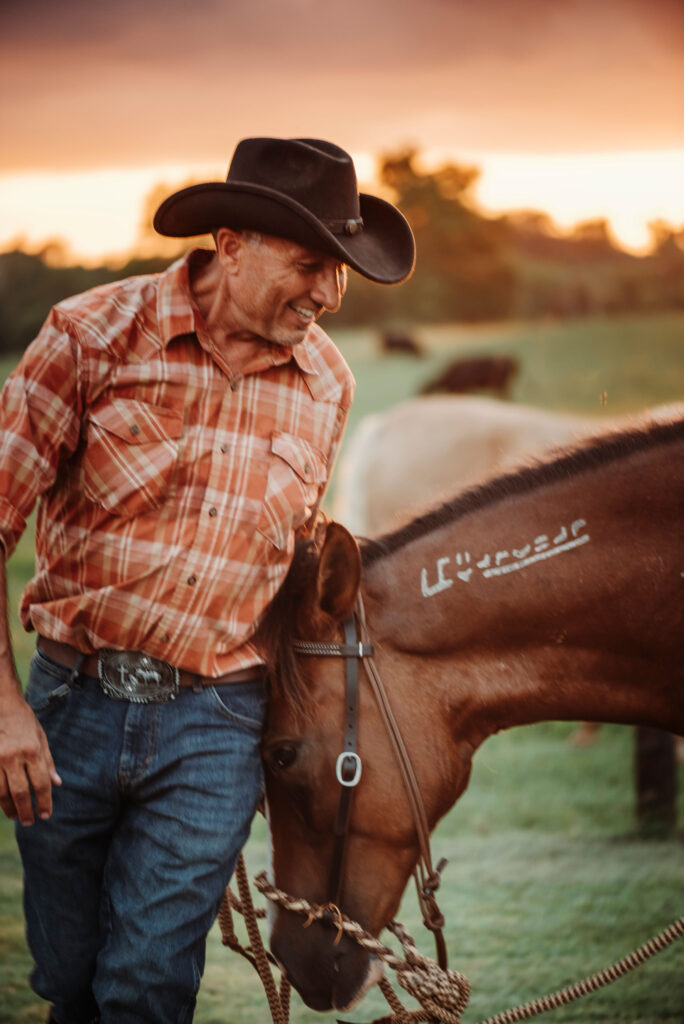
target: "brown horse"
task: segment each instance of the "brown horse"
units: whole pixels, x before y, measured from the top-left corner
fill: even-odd
[[[419,854],[417,832],[396,759],[376,703],[361,667],[356,751],[362,768],[351,811],[343,866],[331,895],[330,870],[341,787],[336,778],[336,759],[346,748],[344,658],[296,655],[291,638],[340,644],[341,626],[363,599],[375,665],[384,682],[418,782],[430,830],[450,808],[467,786],[474,752],[486,738],[501,729],[546,720],[587,720],[650,725],[684,734],[682,619],[684,421],[677,421],[594,439],[554,459],[496,479],[470,491],[394,533],[360,547],[344,528],[333,523],[296,555],[290,577],[264,625],[264,648],[274,669],[270,713],[264,745],[274,881],[279,888],[320,905],[331,899],[375,936],[391,921]],[[367,952],[320,921],[304,929],[301,917],[280,908],[272,912],[271,946],[305,1003],[317,1010],[350,1007],[379,977],[380,967]]]

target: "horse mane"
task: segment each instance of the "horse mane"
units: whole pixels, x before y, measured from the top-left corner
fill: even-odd
[[[665,444],[683,436],[684,421],[681,417],[673,421],[656,423],[588,438],[577,445],[563,450],[555,457],[537,460],[522,468],[507,472],[466,490],[455,497],[417,517],[405,525],[376,539],[364,539],[361,546],[364,568],[465,515],[508,497],[525,493],[554,482],[589,471],[610,462],[629,456],[655,444]]]

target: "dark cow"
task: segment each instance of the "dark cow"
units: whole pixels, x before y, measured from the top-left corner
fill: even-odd
[[[506,356],[482,356],[454,360],[439,375],[426,383],[419,393],[424,395],[442,393],[462,394],[480,390],[494,391],[500,398],[509,398],[511,385],[519,370],[519,364],[515,358]]]
[[[408,334],[403,332],[387,330],[382,334],[381,345],[383,352],[388,353],[395,353],[419,356],[423,354],[420,344],[412,337]]]

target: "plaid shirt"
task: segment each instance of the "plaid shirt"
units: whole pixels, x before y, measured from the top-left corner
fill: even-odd
[[[211,257],[199,249],[161,274],[137,277],[94,289],[57,305],[5,385],[0,405],[0,541],[10,556],[37,498],[36,568],[20,603],[23,626],[88,652],[105,647],[142,651],[190,671],[213,677],[260,662],[251,638],[260,616],[281,585],[291,561],[295,532],[306,525],[322,496],[351,404],[354,384],[351,372],[333,343],[316,324],[294,349],[265,344],[242,374],[234,375],[209,336],[189,290],[189,265]]]

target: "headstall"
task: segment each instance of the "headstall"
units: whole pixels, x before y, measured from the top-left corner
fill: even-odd
[[[355,617],[351,615],[344,622],[345,643],[341,644],[298,640],[293,641],[294,650],[303,655],[345,658],[346,680],[345,713],[343,748],[336,760],[335,774],[341,788],[334,828],[334,846],[328,888],[328,901],[338,906],[341,893],[343,865],[347,834],[354,790],[362,776],[362,762],[357,752],[359,660],[373,655],[373,644],[364,644],[358,637]]]
[[[374,645],[363,640],[365,620],[362,602],[359,596],[358,610],[343,621],[344,643],[322,642],[294,639],[292,643],[295,651],[303,656],[324,657],[344,657],[346,673],[345,715],[343,748],[336,760],[336,776],[341,788],[334,828],[334,845],[328,887],[328,901],[338,907],[341,895],[345,851],[354,790],[362,777],[362,762],[357,752],[359,673],[359,662],[365,659],[365,668],[398,761],[411,807],[419,841],[420,853],[414,876],[424,925],[434,933],[439,965],[445,969],[447,965],[446,947],[442,931],[444,921],[434,895],[440,883],[440,873],[446,861],[439,862],[436,870],[432,867],[427,820],[416,777],[388,700],[386,692],[373,661]]]

